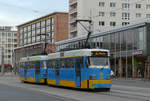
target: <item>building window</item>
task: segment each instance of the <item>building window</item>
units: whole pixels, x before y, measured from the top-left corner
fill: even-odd
[[[51,31],[54,31],[54,25],[51,25]]]
[[[54,24],[54,18],[52,16],[51,20],[51,24]]]
[[[46,39],[44,34],[43,36],[42,34],[41,39],[41,40],[45,40]]]
[[[14,39],[14,42],[17,42],[17,39]]]
[[[103,21],[99,21],[99,26],[105,26],[105,22]]]
[[[146,14],[146,17],[149,18],[150,18],[150,14]]]
[[[35,36],[35,31],[36,30],[32,31],[32,36]]]
[[[40,22],[39,22],[37,23],[36,24],[36,28],[40,28]]]
[[[141,4],[136,4],[136,8],[141,8]]]
[[[27,39],[24,39],[24,44],[28,43],[27,42]]]
[[[129,20],[130,18],[130,13],[122,13],[122,19],[126,19]]]
[[[116,13],[114,12],[110,12],[110,17],[115,17],[116,15]]]
[[[141,13],[136,13],[136,18],[141,18]]]
[[[116,22],[110,22],[110,26],[116,26]]]
[[[110,7],[116,7],[116,3],[112,2],[110,3]]]
[[[13,40],[9,39],[8,38],[8,42],[11,42]]]
[[[31,32],[28,32],[28,37],[31,37],[32,33],[31,35]]]
[[[14,36],[17,36],[17,33],[14,33]]]
[[[122,22],[122,26],[125,26],[131,23],[127,22]]]
[[[45,25],[45,20],[41,22],[41,26],[44,27]]]
[[[127,10],[129,10],[130,6],[130,4],[128,3],[123,3],[122,5],[122,9]]]
[[[31,31],[31,25],[28,26],[28,31]]]
[[[50,26],[47,26],[46,28],[46,32],[49,32],[50,30]]]
[[[36,39],[36,41],[40,41],[40,36],[37,36]]]
[[[99,16],[103,16],[101,17],[105,16],[105,13],[104,12],[99,12]]]
[[[32,24],[32,30],[36,29],[35,28],[35,24]]]
[[[41,33],[44,34],[45,32],[45,27],[41,29]]]
[[[102,7],[106,6],[105,5],[105,3],[103,2],[99,2],[99,6]]]
[[[35,42],[36,38],[34,37],[32,37],[32,43]]]
[[[40,34],[40,29],[39,29],[35,32],[38,34]]]
[[[150,9],[150,4],[147,4],[146,7],[149,11]]]
[[[51,20],[49,19],[46,20],[46,25],[50,25]]]

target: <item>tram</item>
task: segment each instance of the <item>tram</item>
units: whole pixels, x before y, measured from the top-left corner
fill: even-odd
[[[92,89],[105,88],[109,90],[110,90],[111,86],[112,86],[112,82],[110,78],[111,74],[111,70],[109,61],[109,57],[110,55],[109,50],[99,49],[81,49],[77,50],[73,50],[64,52],[53,53],[48,55],[47,58],[47,84],[50,85],[62,86],[75,88],[88,89]]]
[[[47,74],[46,75],[47,71],[46,62],[47,62],[46,60],[46,56],[32,56],[30,57],[25,57],[20,59],[20,80],[23,82],[38,83],[44,83],[46,82]]]

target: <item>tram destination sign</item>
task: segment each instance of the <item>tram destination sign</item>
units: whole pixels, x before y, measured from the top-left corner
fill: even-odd
[[[108,52],[102,52],[94,51],[90,54],[93,56],[108,56]]]

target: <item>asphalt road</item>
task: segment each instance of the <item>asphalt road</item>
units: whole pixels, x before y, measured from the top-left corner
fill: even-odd
[[[28,90],[21,88],[8,86],[0,84],[0,101],[65,101],[68,99],[60,98],[55,96],[49,95],[43,94],[45,93],[36,92],[32,90]]]
[[[30,101],[30,98],[32,98],[32,101],[34,101],[33,98],[37,101],[75,101],[73,100],[78,101],[150,101],[150,89],[149,84],[150,86],[150,81],[134,80],[129,80],[121,79],[113,80],[113,84],[112,88],[110,92],[95,92],[79,90],[72,89],[66,88],[56,87],[45,85],[41,85],[26,83],[21,83],[18,76],[0,76],[0,101]],[[26,100],[22,100],[22,98],[26,98]],[[17,99],[18,96],[18,100],[14,100]],[[5,97],[6,99],[6,100],[4,99]],[[6,86],[3,85],[8,85]],[[15,95],[15,99],[14,97]]]

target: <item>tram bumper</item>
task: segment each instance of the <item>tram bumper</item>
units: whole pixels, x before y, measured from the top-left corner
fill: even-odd
[[[110,80],[89,80],[89,87],[90,89],[99,88],[111,88],[112,84],[112,81]]]

